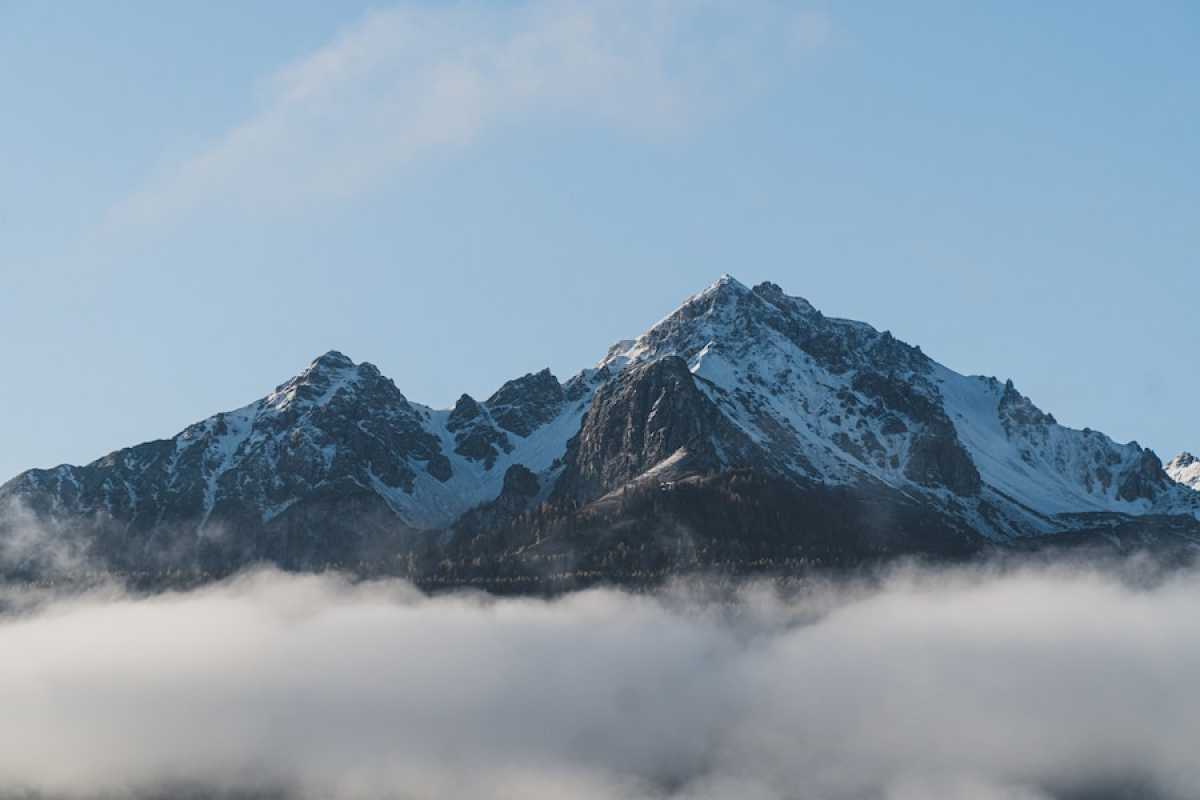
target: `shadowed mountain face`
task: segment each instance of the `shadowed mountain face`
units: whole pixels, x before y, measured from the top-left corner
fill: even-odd
[[[547,370],[509,381],[484,402],[464,394],[451,409],[437,410],[410,401],[373,366],[330,351],[261,400],[190,426],[175,437],[120,450],[88,465],[28,471],[1,487],[5,569],[37,575],[65,545],[89,565],[154,575],[174,570],[219,574],[262,560],[297,569],[333,566],[454,582],[582,572],[602,578],[703,568],[783,568],[812,563],[844,564],[902,553],[960,557],[981,548],[1096,538],[1139,545],[1200,540],[1200,463],[1184,453],[1167,465],[1136,443],[1118,444],[1097,431],[1063,428],[1007,381],[958,375],[912,347],[863,323],[826,317],[808,303],[767,282],[751,289],[725,276],[638,338],[621,342],[597,365],[562,383]]]

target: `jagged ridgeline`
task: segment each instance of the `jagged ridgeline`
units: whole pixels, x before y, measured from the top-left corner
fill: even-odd
[[[194,424],[174,437],[117,451],[90,464],[24,472],[1,487],[5,571],[30,577],[65,571],[102,569],[153,579],[214,577],[264,561],[290,569],[343,568],[367,574],[399,574],[433,585],[469,583],[518,588],[598,580],[639,581],[687,571],[784,572],[818,566],[849,566],[904,554],[961,559],[986,549],[1100,541],[1119,547],[1175,547],[1200,541],[1200,462],[1185,453],[1167,465],[1135,442],[1120,445],[1098,431],[1064,428],[1007,381],[955,373],[891,335],[860,322],[831,318],[769,282],[749,289],[726,275],[637,338],[617,343],[599,363],[562,382],[547,370],[509,381],[484,401],[464,395],[448,410],[414,403],[373,366],[330,351],[259,401]]]

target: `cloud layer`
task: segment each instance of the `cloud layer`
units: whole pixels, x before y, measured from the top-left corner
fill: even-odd
[[[791,52],[820,43],[829,28],[826,18],[768,0],[734,3],[723,0],[616,0],[600,4],[560,0],[526,0],[513,4],[458,3],[434,7],[408,3],[371,13],[321,48],[266,80],[260,109],[194,156],[167,169],[113,210],[109,224],[116,227],[168,221],[181,214],[214,204],[247,212],[277,212],[344,198],[372,185],[411,160],[470,143],[487,130],[531,114],[560,115],[627,130],[655,133],[680,129],[749,91]]]
[[[1200,640],[1196,618],[1200,580],[1189,574],[1140,591],[1097,573],[1042,569],[997,575],[977,572],[898,573],[879,587],[822,587],[787,600],[764,588],[749,587],[719,602],[682,587],[653,597],[598,589],[551,601],[461,596],[426,597],[399,581],[352,586],[336,578],[261,573],[191,593],[136,599],[112,591],[60,600],[0,621],[0,789],[70,796],[121,795],[191,787],[216,792],[278,791],[307,797],[858,798],[1037,798],[1188,796],[1200,780],[1193,744],[1200,738]]]

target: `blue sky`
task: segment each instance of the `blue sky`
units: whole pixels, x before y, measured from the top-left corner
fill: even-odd
[[[1062,422],[1152,446],[1164,457],[1199,445],[1200,153],[1200,8],[1193,3],[856,3],[682,2],[328,3],[46,3],[0,0],[0,324],[7,350],[0,404],[0,473],[91,459],[259,397],[331,347],[376,364],[412,399],[445,406],[464,391],[483,398],[507,378],[549,365],[562,379],[597,360],[614,340],[635,335],[725,271],[748,284],[771,279],[830,314],[862,319],[913,343],[956,370],[1007,377]]]

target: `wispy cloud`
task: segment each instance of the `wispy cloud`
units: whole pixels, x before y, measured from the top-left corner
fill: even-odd
[[[680,131],[752,89],[791,52],[821,43],[829,28],[825,17],[766,0],[733,3],[726,0],[616,0],[598,4],[571,0],[529,0],[516,4],[459,3],[437,7],[404,6],[373,12],[315,52],[266,80],[261,108],[196,155],[166,169],[111,211],[109,226],[119,227],[167,221],[207,205],[270,213],[334,201],[375,185],[406,163],[436,151],[468,145],[495,126],[533,114],[562,114],[625,130],[656,134]]]

